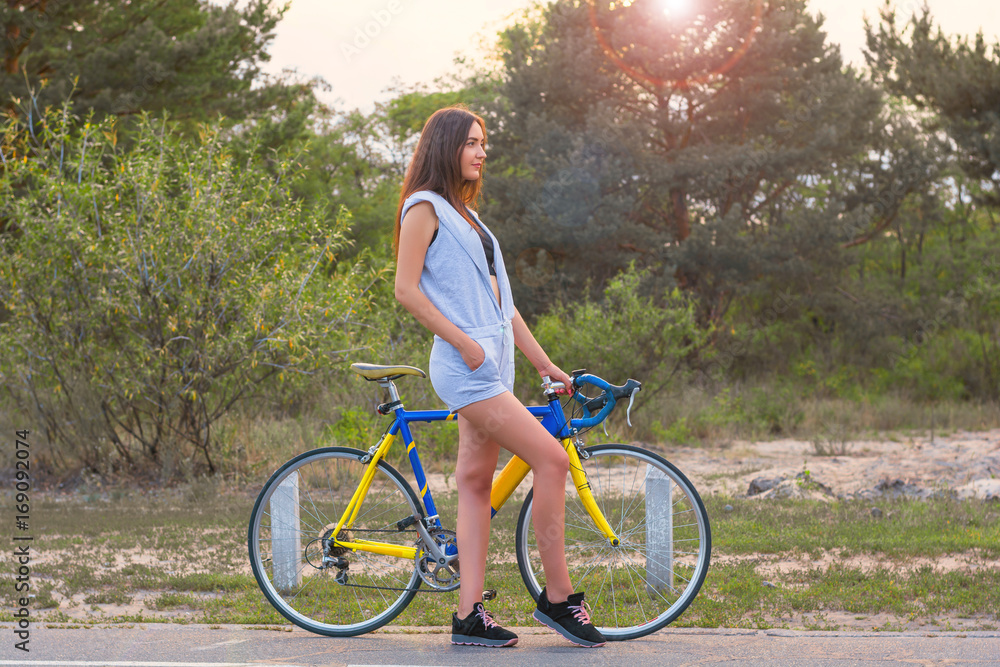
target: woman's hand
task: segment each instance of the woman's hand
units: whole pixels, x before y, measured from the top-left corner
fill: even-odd
[[[476,370],[485,362],[485,353],[482,347],[474,340],[470,338],[468,343],[460,352],[463,360],[472,372]]]
[[[549,376],[551,382],[562,382],[565,388],[556,391],[556,393],[562,393],[571,394],[574,392],[571,377],[554,364],[550,362],[548,365],[538,371],[542,377]]]

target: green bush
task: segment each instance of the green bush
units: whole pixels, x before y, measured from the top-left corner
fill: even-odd
[[[330,444],[366,450],[378,442],[379,433],[373,420],[373,411],[356,407],[352,407],[341,411],[337,419],[329,424],[324,431],[324,438],[330,440]]]
[[[982,391],[982,362],[975,333],[964,329],[950,328],[935,331],[918,340],[898,340],[898,351],[885,367],[874,369],[875,385],[882,393],[897,389],[914,401],[952,401],[966,399]]]
[[[275,154],[269,165],[253,157],[239,163],[232,157],[230,131],[221,125],[203,126],[193,142],[180,138],[166,119],[141,118],[128,149],[118,139],[114,120],[74,123],[71,104],[47,110],[30,125],[15,117],[4,124],[0,184],[0,301],[7,310],[0,324],[0,347],[5,361],[1,379],[23,410],[43,426],[57,466],[83,465],[101,474],[119,471],[167,477],[217,471],[215,422],[235,404],[334,365],[353,349],[379,341],[379,330],[364,327],[371,287],[382,273],[366,266],[363,253],[355,263],[337,263],[349,217],[344,211],[333,220],[324,201],[307,203],[289,198],[290,187],[301,176],[296,155]]]
[[[994,400],[1000,399],[1000,273],[995,254],[990,259],[990,265],[976,276],[964,289],[963,296],[968,307],[968,316],[977,339],[974,347],[978,360],[979,376],[982,382],[982,393]]]
[[[685,444],[710,438],[721,433],[738,433],[746,437],[789,435],[803,421],[803,415],[798,398],[789,387],[775,383],[769,386],[743,390],[738,392],[727,386],[713,396],[709,402],[687,416],[680,417],[668,428],[654,434],[670,442]]]
[[[534,324],[533,333],[553,361],[568,371],[574,367],[583,367],[615,384],[622,384],[629,376],[640,380],[652,388],[662,386],[681,368],[686,357],[704,344],[712,334],[712,329],[700,329],[696,321],[695,308],[692,300],[675,289],[660,295],[643,295],[641,288],[649,273],[648,269],[638,270],[633,264],[609,282],[600,302],[586,297],[575,303],[557,303]],[[533,369],[526,368],[524,372],[536,378]]]
[[[652,422],[650,430],[653,437],[659,442],[670,443],[676,445],[684,445],[693,444],[698,439],[696,434],[689,425],[686,417],[681,416],[665,427],[660,421]]]

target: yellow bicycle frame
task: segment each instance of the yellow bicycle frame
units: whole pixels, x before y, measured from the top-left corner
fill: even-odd
[[[619,539],[595,501],[576,448],[567,437],[562,443],[569,457],[570,474],[582,503],[592,520],[613,546],[619,545]],[[340,518],[332,535],[339,535],[342,529],[350,529],[366,496],[374,477],[377,464],[387,454],[396,436],[388,432],[379,443],[351,500]],[[529,472],[531,467],[515,455],[504,467],[491,488],[491,508],[494,515],[500,510]],[[335,541],[336,546],[349,548],[355,551],[363,551],[409,559],[414,559],[417,554],[416,548],[358,539],[351,541]]]
[[[368,465],[359,484],[332,534],[335,538],[343,528],[350,529],[367,494],[374,476],[378,462],[386,455],[396,436],[391,433],[387,433],[380,442]],[[355,540],[351,541],[335,541],[336,546],[349,548],[355,551],[364,551],[414,560],[417,554],[416,548],[371,541],[367,540]]]

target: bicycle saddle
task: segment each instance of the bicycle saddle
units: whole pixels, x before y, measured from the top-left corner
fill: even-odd
[[[401,365],[381,365],[362,363],[354,363],[349,367],[357,373],[368,380],[376,380],[385,378],[394,379],[406,375],[413,375],[425,378],[426,375],[424,371],[416,367]]]

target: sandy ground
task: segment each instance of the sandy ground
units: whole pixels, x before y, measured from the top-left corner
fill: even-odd
[[[861,440],[824,445],[836,449],[838,455],[818,455],[812,441],[788,439],[755,442],[737,441],[712,448],[665,448],[641,442],[631,443],[658,452],[679,468],[694,484],[701,495],[722,494],[737,497],[746,496],[751,482],[757,478],[792,478],[805,470],[809,471],[811,479],[829,488],[828,498],[859,496],[877,496],[887,491],[922,496],[952,492],[961,497],[986,497],[992,492],[1000,499],[1000,429],[981,432],[959,432],[945,436],[901,436],[880,440]],[[455,491],[454,475],[446,476],[432,473],[426,476],[434,494]],[[531,485],[531,473],[516,490],[511,502],[523,497]]]
[[[703,494],[720,493],[735,496],[746,495],[751,481],[757,478],[793,477],[804,470],[808,470],[813,480],[829,487],[834,496],[856,496],[877,495],[880,485],[885,491],[908,485],[908,490],[918,496],[917,488],[925,495],[935,492],[955,491],[959,496],[983,495],[1000,483],[1000,429],[982,432],[960,432],[932,439],[928,436],[900,437],[887,440],[861,440],[835,445],[845,454],[834,456],[818,456],[813,442],[787,439],[752,443],[739,441],[715,450],[686,448],[669,451],[665,455],[686,474]]]

